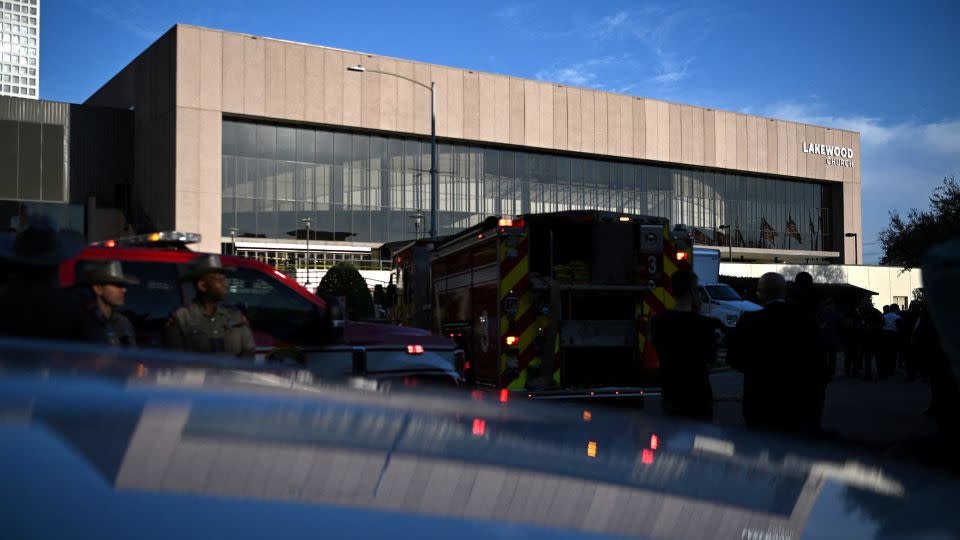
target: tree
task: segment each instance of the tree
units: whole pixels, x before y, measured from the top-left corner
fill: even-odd
[[[373,317],[374,310],[372,298],[365,280],[356,268],[345,262],[335,264],[323,277],[317,289],[317,294],[321,296],[341,296],[346,298],[346,313],[350,319],[361,319]]]
[[[944,178],[943,184],[935,188],[930,197],[930,209],[922,211],[912,208],[905,218],[896,212],[891,212],[889,225],[880,234],[880,240],[884,253],[880,260],[880,264],[910,268],[919,267],[923,256],[929,248],[960,234],[960,185],[954,176]]]

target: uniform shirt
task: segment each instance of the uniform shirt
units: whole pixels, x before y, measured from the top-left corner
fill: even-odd
[[[900,322],[902,319],[897,313],[891,312],[883,315],[884,322],[883,325],[883,330],[886,332],[897,332],[899,329]]]
[[[211,353],[228,354],[234,356],[253,356],[255,352],[255,343],[246,318],[237,310],[219,304],[212,315],[208,315],[199,301],[194,301],[177,309],[166,323],[163,339],[165,348],[198,353]]]
[[[97,343],[105,343],[112,346],[121,346],[136,347],[135,330],[129,319],[114,309],[110,317],[106,317],[96,304],[87,307],[91,322],[89,341]]]

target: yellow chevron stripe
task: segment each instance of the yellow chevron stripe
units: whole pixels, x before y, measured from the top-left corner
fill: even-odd
[[[529,271],[529,260],[528,256],[524,256],[516,267],[512,269],[508,275],[502,278],[500,291],[501,293],[501,297],[506,297]]]

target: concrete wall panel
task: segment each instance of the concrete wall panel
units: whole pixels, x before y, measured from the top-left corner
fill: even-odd
[[[379,85],[380,106],[379,115],[379,129],[394,131],[398,130],[398,83],[401,81],[396,76],[380,76]],[[380,58],[380,70],[388,73],[397,74],[397,60],[386,58]]]
[[[367,129],[380,129],[380,110],[382,101],[380,94],[381,80],[390,77],[372,71],[383,71],[379,57],[363,57],[362,61],[364,65],[371,72],[364,73],[359,77],[360,87],[360,125]]]
[[[553,85],[548,83],[538,83],[537,88],[539,99],[539,137],[540,145],[546,148],[555,148],[554,135],[554,112]]]
[[[285,52],[286,44],[270,40],[264,40],[265,60],[265,114],[270,117],[277,118],[285,118],[285,105],[286,101],[285,86]]]
[[[200,171],[199,158],[200,136],[200,110],[193,108],[177,108],[176,113],[175,152],[175,190],[180,191],[196,192],[200,190]]]
[[[478,114],[479,130],[479,136],[481,140],[492,141],[497,140],[496,129],[496,121],[495,78],[491,75],[484,73],[478,74],[479,97],[479,110]]]
[[[324,93],[324,50],[313,47],[305,47],[305,78],[304,101],[304,120],[319,123],[324,121],[325,104]]]
[[[447,79],[447,70],[438,66],[430,65],[430,79],[436,83],[436,131],[438,136],[445,137],[450,137],[450,131],[451,117],[448,105],[448,98],[450,89]]]
[[[580,94],[581,116],[581,151],[591,153],[596,152],[595,105],[594,92],[589,90],[581,90]]]
[[[759,119],[755,117],[746,117],[747,141],[747,169],[750,171],[758,171],[759,145],[758,133]]]
[[[726,167],[733,169],[738,168],[738,162],[741,162],[740,148],[746,146],[745,133],[745,123],[744,125],[743,140],[738,139],[740,132],[738,117],[735,113],[729,112],[723,112],[724,120],[726,144]],[[745,166],[745,153],[742,161]]]
[[[323,68],[324,76],[323,80],[324,86],[324,122],[334,124],[339,124],[343,122],[343,107],[344,79],[348,75],[352,77],[360,75],[345,72],[342,52],[328,49],[324,51]]]
[[[580,151],[583,147],[582,136],[583,138],[583,123],[582,92],[580,88],[566,88],[567,100],[568,144],[568,148],[573,151]]]
[[[606,128],[604,131],[607,135],[607,153],[611,155],[623,155],[621,151],[622,122],[619,107],[619,101],[618,96],[610,94],[603,93],[606,103],[607,108],[606,115]]]
[[[415,91],[421,90],[410,82],[402,79],[397,79],[396,83],[397,87],[397,128],[400,132],[411,133],[415,131],[415,116],[414,112],[415,102]],[[397,74],[409,78],[414,78],[415,72],[413,63],[406,61],[397,61]]]
[[[494,93],[495,133],[494,142],[507,143],[511,140],[511,120],[510,79],[503,76],[493,76],[494,82]],[[517,121],[519,122],[522,116],[518,116]]]
[[[414,111],[413,110],[415,132],[422,134],[429,134],[431,130],[431,120],[430,116],[431,106],[431,99],[430,92],[421,86],[413,85],[412,91],[413,95]],[[429,87],[434,80],[430,65],[414,63],[414,80]]]
[[[692,161],[695,165],[705,165],[705,141],[704,110],[700,108],[692,108],[692,122],[691,126],[692,130],[692,152],[693,150]]]
[[[223,79],[222,74],[224,62],[223,53],[223,32],[208,30],[200,30],[200,96],[199,107],[208,110],[221,111],[223,107]]]
[[[771,172],[779,171],[779,137],[777,123],[773,120],[766,120],[767,136],[767,158],[766,171]]]
[[[787,165],[786,174],[795,176],[799,174],[799,164],[804,158],[804,154],[801,152],[800,141],[797,124],[786,123],[787,147]]]
[[[198,108],[200,103],[201,56],[200,35],[200,30],[194,27],[180,26],[176,28],[176,90],[178,98],[178,103],[182,106]]]
[[[748,161],[748,150],[750,147],[750,142],[748,136],[747,118],[743,115],[735,114],[737,147],[736,150],[736,168],[739,170],[749,170]]]
[[[595,143],[594,152],[603,154],[608,153],[609,137],[608,118],[607,113],[608,109],[607,94],[604,92],[593,92],[594,102],[594,115]]]
[[[681,144],[680,153],[681,159],[687,162],[694,163],[694,140],[693,107],[680,105],[680,131],[681,135],[680,140]]]
[[[647,157],[647,139],[646,110],[645,100],[639,98],[631,99],[631,105],[633,117],[633,148],[632,155],[637,158],[643,158]]]
[[[568,130],[568,120],[567,89],[560,85],[556,85],[553,89],[553,112],[554,116],[553,129],[553,140],[555,148],[564,150],[569,149]]]
[[[621,123],[620,128],[620,155],[628,157],[634,157],[634,123],[633,104],[634,100],[628,96],[616,96],[619,103]]]
[[[463,137],[466,139],[476,140],[480,135],[480,105],[479,82],[479,75],[472,71],[464,73],[463,80]]]
[[[531,80],[523,81],[524,127],[524,144],[530,146],[540,146],[540,132],[539,119],[540,115],[538,83]]]
[[[644,99],[643,104],[645,119],[645,132],[646,143],[645,152],[641,157],[655,160],[660,159],[659,148],[659,105],[657,101],[650,99]]]
[[[222,85],[223,100],[222,104],[224,112],[243,113],[244,109],[245,71],[245,38],[235,34],[223,33],[223,52]]]
[[[524,83],[523,79],[509,78],[509,94],[510,130],[509,143],[514,144],[523,145],[526,139],[526,135],[525,127],[528,120],[527,115],[524,90]]]
[[[284,63],[285,73],[284,80],[285,84],[284,93],[286,101],[285,106],[285,118],[301,121],[305,119],[306,66],[305,57],[305,47],[297,44],[287,44],[284,50],[285,54]]]
[[[669,125],[669,144],[667,154],[669,160],[676,162],[682,161],[682,110],[679,104],[668,103]]]
[[[265,53],[264,40],[251,37],[244,36],[244,70],[243,114],[261,116],[265,115]]]
[[[708,166],[716,166],[718,153],[717,149],[716,132],[716,112],[707,108],[703,113],[704,124],[703,128],[704,140],[704,164]]]
[[[339,57],[339,65],[333,65],[342,78],[342,108],[343,114],[342,121],[344,125],[355,127],[361,126],[362,120],[362,97],[364,81],[370,81],[370,77],[377,74],[351,72],[346,70],[347,66],[362,64],[375,68],[371,63],[371,58],[356,53],[344,52]]]
[[[447,97],[446,101],[447,105],[447,116],[449,120],[447,127],[446,136],[461,139],[464,137],[464,72],[460,70],[450,69],[445,69],[446,75]]]
[[[658,140],[658,153],[657,160],[666,161],[670,159],[671,145],[671,120],[670,107],[668,102],[657,102],[658,114],[658,130],[657,134]],[[676,147],[679,149],[679,145]]]
[[[757,163],[757,170],[761,172],[767,172],[767,167],[769,158],[768,153],[767,124],[768,120],[760,118],[757,118],[757,134],[758,140]]]
[[[197,190],[203,193],[213,194],[220,198],[222,182],[222,117],[219,111],[200,110],[198,114],[199,123],[198,128],[198,153],[199,157]]]

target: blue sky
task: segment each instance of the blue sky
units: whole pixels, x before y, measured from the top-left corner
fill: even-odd
[[[678,3],[533,1],[525,2],[391,2],[243,1],[43,0],[41,14],[41,98],[80,103],[164,32],[178,22],[523,77],[856,130],[861,132],[865,261],[875,261],[880,253],[876,238],[891,211],[927,206],[929,191],[947,175],[960,175],[960,44],[960,2],[684,2]]]

